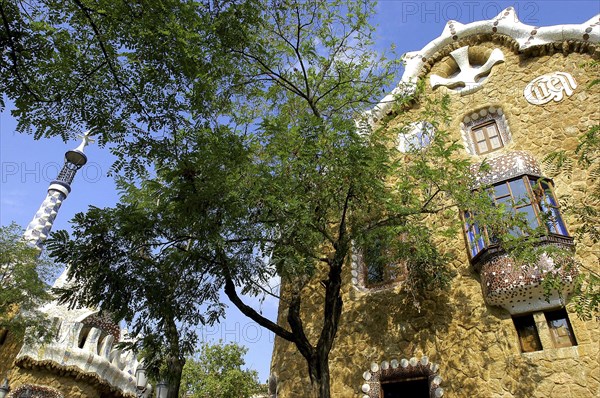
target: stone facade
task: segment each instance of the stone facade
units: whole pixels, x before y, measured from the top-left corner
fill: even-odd
[[[382,373],[412,368],[429,378],[430,396],[459,397],[600,397],[600,324],[598,320],[582,321],[574,314],[568,313],[577,345],[555,349],[543,308],[525,307],[533,317],[543,349],[535,352],[521,352],[518,335],[510,312],[500,307],[487,305],[479,273],[470,263],[464,236],[458,236],[453,240],[444,242],[442,246],[456,254],[450,266],[456,274],[450,289],[422,302],[420,310],[403,304],[404,295],[401,284],[378,290],[358,289],[351,260],[345,269],[343,294],[344,308],[337,337],[330,358],[333,397],[375,398],[383,396],[376,393]],[[541,162],[546,155],[558,149],[571,151],[576,148],[579,136],[600,122],[600,95],[587,87],[599,74],[580,66],[600,56],[598,40],[590,41],[590,34],[598,36],[600,19],[596,17],[580,29],[588,36],[577,41],[547,36],[535,46],[534,33],[528,38],[514,37],[481,28],[471,31],[461,25],[463,34],[454,34],[438,43],[421,62],[418,76],[427,80],[424,96],[451,95],[450,114],[454,116],[448,128],[455,139],[465,143],[464,155],[470,157],[474,163],[514,151],[523,151],[541,164],[543,176],[550,173]],[[483,84],[465,94],[443,86],[432,88],[428,81],[432,74],[447,77],[457,68],[451,52],[467,45],[473,57],[483,58],[498,49],[503,53],[504,62],[495,64]],[[291,344],[276,338],[271,371],[277,378],[278,398],[308,397],[309,385],[305,361]],[[502,121],[509,127],[504,149],[478,157],[464,132],[474,113],[490,109],[495,113],[501,108]],[[559,101],[550,101],[540,105],[529,102],[523,92],[532,79],[565,71],[575,80],[578,87]],[[575,165],[570,174],[559,174],[554,180],[554,191],[561,203],[576,203],[582,199],[590,178],[588,171]],[[575,259],[596,272],[600,272],[600,250],[590,241],[577,241]],[[387,105],[372,112],[373,120],[388,119],[390,128],[402,126],[418,118],[418,103],[414,108],[396,117]],[[316,289],[307,294],[304,312],[306,321],[319,330],[321,322],[308,314],[319,314],[320,290]],[[577,220],[566,216],[565,221],[570,232],[578,227]],[[285,314],[281,310],[278,321],[285,323]]]

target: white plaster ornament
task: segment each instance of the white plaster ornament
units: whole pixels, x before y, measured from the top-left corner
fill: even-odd
[[[77,138],[81,139],[82,141],[78,147],[75,150],[83,153],[84,149],[87,145],[95,143],[95,140],[90,137],[95,133],[95,127],[94,127],[90,129],[81,134],[77,135]]]
[[[452,91],[467,94],[479,89],[486,80],[491,70],[496,64],[504,62],[504,55],[501,50],[497,48],[493,50],[488,59],[482,66],[473,66],[470,62],[468,52],[468,46],[465,46],[451,52],[450,55],[457,63],[460,71],[457,75],[447,78],[442,77],[438,75],[431,75],[430,80],[431,87],[434,89],[440,86],[445,86]]]
[[[527,101],[534,105],[542,105],[552,101],[559,102],[564,98],[572,95],[577,86],[574,78],[569,73],[563,72],[554,72],[536,78],[527,85],[524,90],[524,96]]]

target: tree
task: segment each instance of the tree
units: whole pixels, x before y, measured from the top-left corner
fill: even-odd
[[[205,185],[201,191],[189,191],[184,194],[195,197],[193,202],[177,193],[165,191],[166,183],[159,180],[144,181],[141,187],[122,183],[123,191],[122,202],[112,209],[90,208],[86,214],[75,215],[72,241],[65,231],[57,231],[47,245],[51,254],[58,262],[72,264],[69,275],[74,278],[72,285],[56,292],[73,305],[85,305],[100,308],[127,322],[130,333],[140,338],[127,344],[128,348],[142,352],[150,374],[167,380],[170,386],[169,397],[177,397],[182,372],[188,355],[193,353],[198,341],[197,326],[213,323],[223,315],[224,308],[219,299],[220,281],[214,270],[206,267],[203,252],[190,253],[189,249],[194,243],[189,237],[198,230],[205,233],[204,239],[213,241],[212,231],[218,230],[215,224],[219,219],[216,215],[201,217],[196,215],[215,207],[215,203],[220,201],[218,181],[223,181],[230,167],[235,169],[243,153],[236,155],[236,148],[230,145],[220,148],[221,152],[209,147],[210,139],[229,142],[224,133],[207,131],[208,137],[203,137],[199,132],[195,134],[196,148],[201,152],[191,153],[182,159],[184,169],[164,169],[159,177],[180,179],[191,190],[190,177],[180,173],[212,173],[213,186]],[[185,163],[200,155],[210,170],[191,170]],[[86,267],[81,267],[71,261],[85,261]],[[200,203],[207,207],[203,209],[195,207]]]
[[[13,116],[18,120],[18,132],[34,133],[35,138],[59,136],[65,140],[83,129],[95,127],[100,137],[99,144],[118,143],[110,148],[119,160],[113,165],[115,173],[121,169],[141,171],[145,166],[138,163],[145,141],[165,135],[176,135],[178,130],[211,120],[217,110],[227,108],[230,94],[227,82],[235,79],[237,58],[221,50],[233,43],[243,45],[261,7],[256,1],[223,0],[213,1],[152,0],[139,2],[104,0],[62,0],[20,1],[2,0],[0,4],[0,44],[3,50],[0,56],[0,91],[7,96],[0,98],[0,109],[4,108],[5,98],[14,102]]]
[[[37,248],[30,247],[23,239],[23,231],[13,222],[8,226],[0,226],[0,330],[8,330],[17,339],[26,338],[36,338],[46,335],[47,323],[49,321],[43,313],[39,311],[40,307],[51,298],[47,282],[57,270],[54,264],[45,257],[41,257]],[[29,328],[29,333],[25,334],[25,328]]]
[[[243,357],[247,351],[247,349],[234,343],[224,344],[220,342],[216,344],[203,343],[194,358],[189,358],[184,369],[180,395],[192,398],[249,398],[261,389],[257,379],[257,372],[253,370],[242,369],[245,363]]]
[[[15,73],[3,83],[17,100],[21,130],[35,125],[38,136],[57,126],[57,132],[66,131],[66,119],[46,112],[29,89],[39,86],[50,92],[49,80],[37,80],[35,87],[16,75],[25,69],[31,79],[53,70],[61,78],[70,65],[85,65],[83,82],[68,86],[57,113],[104,129],[104,139],[118,142],[116,172],[126,167],[121,185],[123,202],[113,209],[91,209],[75,218],[73,238],[59,232],[49,246],[55,259],[71,265],[72,288],[61,291],[61,300],[104,308],[133,324],[133,331],[146,331],[143,341],[151,363],[172,360],[176,366],[169,376],[175,382],[194,337],[191,325],[215,320],[221,313],[219,287],[245,315],[294,345],[305,359],[314,397],[330,397],[329,355],[334,343],[342,312],[341,277],[353,248],[376,244],[390,248],[381,253],[385,260],[401,260],[407,264],[409,296],[416,300],[430,290],[448,285],[447,255],[436,247],[435,234],[456,234],[460,221],[455,208],[481,208],[490,198],[470,193],[468,162],[453,155],[459,147],[444,131],[444,103],[423,103],[424,117],[436,130],[425,149],[399,153],[393,143],[399,130],[384,126],[367,134],[356,126],[362,111],[378,102],[381,90],[392,80],[399,65],[372,50],[370,18],[375,8],[371,2],[340,1],[257,1],[248,5],[227,2],[214,9],[203,3],[154,0],[141,8],[75,1],[43,3],[52,18],[48,24],[39,24],[40,15],[17,10],[3,20],[9,38],[8,65]],[[281,324],[265,317],[244,302],[243,294],[273,294],[264,285],[273,276],[281,277],[283,287],[280,302],[285,318]],[[40,29],[51,38],[66,27],[63,40],[69,50],[26,63],[13,39],[18,36],[30,55],[38,41],[53,48],[57,41],[35,36]],[[306,301],[319,306],[322,325],[307,327],[310,317],[301,310]],[[433,215],[446,216],[447,223],[432,223]],[[155,342],[165,342],[164,353]]]

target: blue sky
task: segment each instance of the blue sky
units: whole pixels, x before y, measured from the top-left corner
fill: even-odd
[[[451,19],[465,24],[474,21],[491,19],[507,7],[514,7],[522,23],[535,26],[582,23],[600,13],[600,0],[568,1],[555,0],[510,2],[506,1],[406,1],[385,0],[379,2],[373,22],[378,25],[376,37],[377,47],[382,51],[394,43],[398,54],[419,50],[442,33],[446,22]],[[31,136],[15,133],[15,122],[7,109],[0,116],[0,225],[6,225],[13,221],[24,227],[28,224],[44,198],[46,190],[62,165],[64,152],[77,146],[78,142],[73,141],[65,143],[58,139],[34,141]],[[112,178],[105,175],[114,160],[106,150],[91,144],[86,150],[89,162],[78,174],[72,186],[73,190],[61,208],[53,229],[69,229],[69,220],[78,212],[84,211],[90,205],[101,207],[114,205],[118,198]],[[247,366],[259,371],[260,379],[264,381],[268,377],[273,339],[272,335],[246,318],[233,307],[227,311],[227,318],[219,325],[203,330],[201,334],[207,340],[235,341],[248,347]],[[263,313],[275,319],[277,303],[268,299],[262,306]]]

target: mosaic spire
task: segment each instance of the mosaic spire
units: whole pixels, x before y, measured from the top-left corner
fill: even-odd
[[[80,145],[75,149],[70,150],[65,153],[65,162],[55,181],[52,181],[48,189],[47,195],[24,233],[24,239],[32,246],[42,249],[43,245],[49,234],[59,209],[71,190],[71,184],[78,170],[87,163],[87,157],[84,153],[85,146],[94,142],[91,138],[92,130],[89,130],[78,136],[82,141]]]

